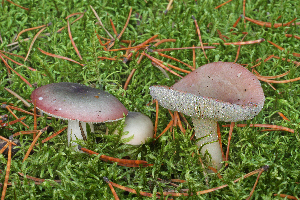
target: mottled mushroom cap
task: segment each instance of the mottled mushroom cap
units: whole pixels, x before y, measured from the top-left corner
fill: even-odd
[[[162,106],[168,109],[181,112],[187,115],[197,117],[214,119],[217,121],[221,121],[232,122],[250,119],[257,115],[263,107],[265,97],[259,81],[251,72],[239,64],[226,62],[216,62],[207,64],[198,68],[194,71],[186,76],[170,88],[161,86],[154,86],[150,87],[150,93],[154,99],[157,99]]]
[[[123,118],[123,114],[127,115],[128,113],[127,109],[124,106],[117,98],[110,94],[102,90],[93,88],[77,83],[72,83],[62,82],[60,83],[55,83],[46,85],[38,88],[32,92],[31,97],[33,104],[35,101],[37,109],[38,108],[47,114],[55,117],[64,119],[77,120],[85,122],[102,122],[115,121]]]

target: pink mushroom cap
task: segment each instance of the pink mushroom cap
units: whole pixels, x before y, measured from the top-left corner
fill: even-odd
[[[190,116],[213,119],[219,121],[233,122],[250,119],[257,115],[263,107],[265,98],[261,85],[257,78],[248,70],[239,64],[227,62],[217,62],[204,65],[198,68],[194,71],[186,76],[171,87],[155,86],[150,87],[150,93],[154,99],[157,99],[162,106],[173,111],[178,111]]]
[[[97,123],[115,121],[123,118],[123,114],[128,115],[128,110],[124,106],[117,98],[110,94],[102,90],[89,87],[81,84],[75,83],[62,82],[60,83],[54,83],[42,86],[33,91],[31,95],[32,102],[36,104],[36,107],[44,112],[49,115],[54,117],[59,118],[71,120],[78,120],[84,122],[90,122]]]

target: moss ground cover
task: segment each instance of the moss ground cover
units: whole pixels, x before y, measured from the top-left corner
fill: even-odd
[[[25,63],[23,59],[4,54],[25,65],[19,66],[8,60],[9,65],[31,83],[33,87],[28,86],[13,71],[10,75],[2,60],[0,64],[0,102],[6,102],[27,110],[23,103],[3,89],[7,87],[26,99],[30,99],[30,94],[36,87],[56,82],[75,82],[106,90],[118,98],[128,110],[142,112],[155,121],[155,104],[146,105],[153,100],[148,92],[151,85],[172,85],[180,78],[168,72],[169,79],[146,58],[139,63],[134,55],[132,60],[126,64],[119,60],[126,51],[109,52],[99,44],[95,31],[102,36],[108,38],[103,28],[96,24],[97,20],[90,7],[94,8],[108,31],[113,34],[110,18],[114,23],[119,34],[126,22],[131,7],[132,15],[128,25],[120,40],[134,40],[133,46],[138,45],[156,34],[158,39],[176,39],[176,42],[163,43],[156,48],[167,48],[200,46],[192,15],[194,15],[198,23],[204,43],[222,43],[214,49],[206,50],[206,54],[210,62],[222,61],[227,62],[235,62],[238,45],[223,45],[224,41],[218,36],[218,31],[229,38],[226,42],[240,42],[245,32],[249,32],[243,41],[250,41],[262,38],[266,39],[263,43],[242,46],[237,63],[248,64],[248,69],[255,65],[258,58],[265,59],[270,55],[277,56],[281,59],[272,59],[255,68],[262,76],[274,76],[289,71],[289,75],[275,80],[286,80],[300,77],[300,72],[294,63],[285,61],[281,58],[299,61],[292,53],[299,53],[300,40],[293,37],[286,37],[285,34],[300,35],[299,25],[292,25],[288,27],[268,28],[241,20],[231,33],[232,26],[243,11],[243,1],[235,0],[216,10],[221,1],[175,1],[169,11],[164,15],[168,1],[74,1],[40,1],[26,0],[14,2],[31,10],[27,11],[5,1],[0,7],[0,50],[6,51],[26,57],[32,40],[22,41],[27,38],[32,38],[40,29],[25,32],[20,36],[18,45],[10,45],[18,33],[25,29],[51,23],[36,40]],[[222,181],[214,174],[209,174],[209,183],[203,173],[195,141],[189,141],[193,132],[189,131],[184,135],[179,128],[167,133],[154,143],[150,141],[145,145],[138,147],[131,147],[122,143],[119,135],[105,135],[101,124],[97,126],[96,134],[89,134],[89,140],[81,145],[104,155],[120,158],[130,155],[130,159],[142,159],[155,165],[144,168],[128,168],[101,161],[98,156],[75,152],[67,146],[66,131],[43,145],[40,141],[66,126],[67,121],[38,117],[38,130],[50,124],[53,129],[42,134],[34,151],[25,162],[21,162],[32,140],[32,135],[22,135],[18,137],[21,144],[20,151],[12,157],[9,182],[13,184],[7,188],[6,199],[114,199],[112,193],[103,177],[124,186],[154,194],[173,190],[179,192],[187,187],[191,193],[227,184],[229,187],[207,194],[189,197],[191,199],[247,199],[256,179],[256,175],[233,184],[234,180],[265,165],[269,165],[269,171],[262,173],[252,199],[282,199],[277,194],[287,194],[300,197],[300,138],[299,134],[300,92],[299,81],[280,84],[272,84],[277,90],[272,89],[267,83],[261,81],[266,97],[265,106],[258,116],[244,123],[251,124],[271,124],[294,129],[294,133],[279,131],[261,131],[263,128],[243,127],[235,127],[231,142],[229,166],[221,168]],[[300,9],[297,1],[246,1],[246,16],[261,21],[275,23],[286,23],[297,17]],[[15,112],[19,117],[26,116],[24,123],[29,124],[29,129],[18,123],[0,129],[0,135],[7,138],[15,132],[34,129],[33,117],[23,113]],[[67,24],[66,16],[77,12],[84,13],[83,17],[71,26],[72,37],[83,59],[81,62],[70,41],[67,27],[59,33],[56,31]],[[176,50],[165,53],[193,66],[193,50]],[[162,132],[171,119],[167,109],[159,108],[158,133]],[[4,183],[7,156],[0,154],[0,183]],[[148,198],[115,189],[120,199],[141,199]],[[196,68],[208,63],[201,49],[196,49]],[[50,53],[70,58],[84,64],[84,66],[43,54],[38,48]],[[48,180],[38,185],[27,179],[23,179],[17,172]],[[185,65],[160,57],[155,52],[153,56],[183,69],[190,70]],[[223,148],[227,146],[227,139],[229,128],[221,127]],[[132,69],[137,69],[126,91],[123,87]],[[178,183],[178,188],[167,183],[171,179],[185,179],[187,183]],[[116,56],[117,60],[102,60],[97,57],[112,57]],[[266,41],[279,45],[285,49],[281,51]],[[290,121],[283,120],[277,113],[282,112]],[[13,119],[6,109],[0,109],[0,115],[8,114]],[[119,48],[123,43],[117,39],[114,48]],[[37,71],[29,71],[27,66],[37,69]],[[69,18],[70,23],[78,16]],[[186,73],[176,71],[182,76]],[[54,182],[58,178],[62,183]],[[187,199],[188,197],[180,197],[177,199]]]

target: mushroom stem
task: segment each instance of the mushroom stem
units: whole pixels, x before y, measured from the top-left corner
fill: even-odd
[[[68,120],[68,128],[67,132],[68,138],[68,143],[69,145],[74,147],[74,151],[75,150],[79,149],[77,148],[78,144],[72,141],[79,139],[83,139],[83,138],[81,134],[80,126],[79,125],[79,121],[77,120]],[[83,131],[86,137],[87,137],[86,127],[86,123],[85,122],[81,122],[81,125],[83,129]]]
[[[90,127],[91,133],[95,132],[94,131],[94,126],[92,122],[88,123]]]
[[[216,168],[218,171],[222,166],[222,154],[220,146],[218,141],[217,128],[217,121],[210,119],[205,119],[197,117],[192,117],[192,119],[194,126],[195,134],[196,138],[202,138],[197,144],[201,149],[201,153],[204,155],[206,151],[211,155],[211,159],[212,167]]]

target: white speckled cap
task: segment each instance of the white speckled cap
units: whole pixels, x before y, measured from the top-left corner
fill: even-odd
[[[46,85],[38,88],[32,92],[31,97],[32,101],[36,103],[36,107],[46,113],[54,117],[65,119],[76,120],[87,122],[102,122],[115,121],[123,118],[123,114],[127,115],[128,113],[127,109],[124,106],[117,98],[110,94],[102,90],[97,89],[93,88],[77,83],[72,83],[62,82],[60,83],[55,83]]]
[[[221,121],[232,122],[250,119],[257,115],[263,107],[265,98],[261,85],[257,78],[248,70],[239,64],[227,62],[218,62],[214,63],[210,63],[200,67],[186,76],[170,88],[161,86],[154,86],[150,87],[150,93],[154,99],[158,100],[161,106],[171,110],[178,111],[190,116],[214,119],[217,121]]]

